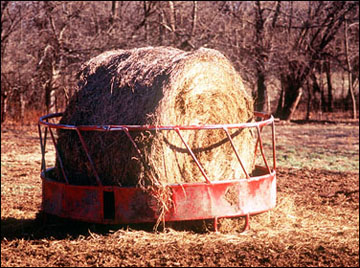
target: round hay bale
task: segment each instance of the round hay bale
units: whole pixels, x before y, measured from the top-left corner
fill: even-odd
[[[170,47],[148,47],[139,49],[109,51],[91,59],[80,72],[79,87],[65,111],[59,123],[72,125],[167,125],[222,124],[248,122],[253,120],[253,101],[244,88],[241,78],[226,57],[216,50],[202,48],[193,52],[186,52]],[[176,132],[171,130],[161,131],[129,132],[144,156],[139,157],[133,145],[123,131],[100,132],[83,130],[82,134],[103,185],[132,186],[149,186],[190,182],[203,182],[204,178]],[[237,179],[245,176],[239,163],[223,130],[183,130],[181,133],[202,165],[210,180],[220,180]],[[96,180],[86,155],[76,132],[71,130],[58,130],[58,149],[70,183],[78,185],[95,185]],[[255,141],[253,131],[248,129],[229,131],[246,169],[249,175],[253,169]],[[57,163],[58,175],[63,176]]]

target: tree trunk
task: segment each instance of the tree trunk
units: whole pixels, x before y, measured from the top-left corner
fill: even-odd
[[[267,104],[267,91],[265,83],[265,67],[263,54],[265,49],[263,42],[264,36],[264,24],[263,11],[260,1],[255,1],[256,11],[255,19],[256,39],[255,50],[257,57],[256,63],[257,65],[257,98],[255,102],[255,106],[257,111],[264,112],[266,108]]]
[[[2,95],[1,93],[1,124],[5,121],[7,112],[7,96],[4,92]]]
[[[324,65],[325,65],[325,69],[327,81],[328,92],[327,109],[328,112],[333,112],[333,100],[332,87],[331,74],[330,61],[326,61]]]
[[[160,11],[158,15],[159,23],[160,21],[159,26],[159,37],[158,41],[160,46],[163,45],[164,35],[164,25],[163,27],[164,21],[164,15],[162,11]]]
[[[147,9],[148,9],[146,1],[143,1],[144,15],[144,37],[146,44],[148,41],[148,30],[147,15]]]
[[[275,116],[281,119],[282,120],[290,120],[296,110],[297,107],[303,93],[301,89],[300,84],[298,81],[294,81],[288,74],[286,77],[282,79],[281,83],[283,84],[283,92],[281,93],[284,95],[280,97],[279,102],[282,102],[282,98],[284,98],[283,105],[279,104],[276,111]]]
[[[112,1],[111,15],[110,18],[110,24],[113,24],[114,22],[114,20],[116,16],[116,11],[117,1]]]
[[[290,120],[293,116],[300,101],[303,93],[302,88],[299,88],[297,95],[294,101],[290,106],[289,113],[287,120]]]
[[[323,101],[324,96],[323,95],[321,87],[318,82],[316,77],[314,73],[312,72],[310,75],[310,77],[312,81],[312,87],[314,95],[314,100],[313,107],[316,112],[321,114],[322,113]],[[318,98],[318,94],[320,94],[320,98]],[[321,82],[321,78],[320,76],[320,80]]]
[[[325,97],[324,88],[323,86],[320,87],[321,99],[321,112],[326,112],[327,110],[327,102]]]
[[[169,6],[170,10],[170,15],[169,13],[170,20],[170,24],[172,32],[173,40],[171,41],[175,42],[176,38],[176,10],[173,1],[168,1]]]
[[[25,115],[25,104],[24,93],[22,92],[19,93],[20,109],[20,118],[21,122],[23,122]]]
[[[322,112],[326,112],[327,108],[327,102],[325,96],[325,88],[324,84],[323,75],[324,71],[323,71],[325,63],[324,65],[323,61],[320,61],[319,76],[320,76],[318,86],[319,92],[321,97],[320,101],[320,105],[321,111],[320,109],[320,114],[322,114]],[[314,73],[310,74],[314,77],[313,81],[315,82],[316,81],[316,77]]]
[[[307,78],[306,87],[308,92],[307,109],[306,116],[306,120],[309,120],[310,118],[311,105],[312,99],[311,86],[309,81]]]
[[[263,112],[268,110],[269,107],[267,107],[267,89],[265,83],[265,75],[260,71],[258,71],[257,84],[257,98],[255,102],[255,106],[257,111]]]
[[[347,97],[346,93],[347,91],[345,86],[345,82],[346,78],[344,72],[341,72],[342,84],[342,93],[341,95],[344,100],[345,100],[344,103],[344,107],[341,107],[346,111],[348,111],[349,110],[349,106]]]
[[[346,61],[348,69],[348,75],[349,93],[351,97],[352,102],[352,106],[353,110],[352,109],[353,115],[353,119],[355,119],[357,118],[356,105],[355,94],[354,94],[352,78],[352,69],[351,64],[349,59],[348,44],[348,37],[347,33],[348,25],[347,27],[347,22],[346,19],[344,24],[345,32],[345,38],[344,42],[345,46],[345,53]]]
[[[192,20],[192,24],[191,37],[189,38],[191,38],[195,35],[197,20],[197,1],[193,1],[193,9]]]
[[[44,85],[45,93],[45,102],[47,114],[54,113],[56,112],[56,104],[55,106],[56,99],[55,90],[53,87],[53,85],[52,80],[48,80]]]
[[[284,99],[284,90],[283,83],[281,83],[281,89],[280,96],[278,102],[277,110],[276,111],[275,116],[278,116],[278,112],[280,112],[284,107],[285,100]]]

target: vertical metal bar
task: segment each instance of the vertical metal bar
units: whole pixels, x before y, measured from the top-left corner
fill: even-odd
[[[218,232],[218,217],[214,217],[214,232]]]
[[[256,126],[259,139],[260,143],[260,150],[265,164],[269,172],[270,174],[271,172],[271,171],[269,167],[263,151],[263,146],[261,137],[260,130],[259,126]]]
[[[242,231],[243,232],[244,232],[250,229],[249,220],[250,220],[250,216],[248,213],[245,217],[245,225]]]
[[[81,134],[79,129],[76,126],[76,130],[83,147],[84,150],[90,163],[90,165],[92,169],[96,179],[98,185],[101,186],[102,186],[102,183],[95,168],[95,166],[91,158],[89,153],[88,148]]]
[[[275,137],[275,124],[273,120],[272,125],[272,139],[273,155],[273,169],[276,170],[276,151],[275,146],[276,148]]]
[[[64,169],[62,160],[60,156],[59,151],[58,151],[56,142],[52,131],[50,127],[49,126],[49,131],[51,135],[52,139],[56,152],[56,157],[58,158],[62,172],[64,178],[66,182],[66,184],[69,184],[66,174]]]
[[[45,148],[46,134],[44,137],[44,145],[43,142],[41,128],[40,123],[38,123],[38,128],[40,140],[41,151],[42,155],[41,166],[41,172],[45,172],[46,168],[45,157]],[[47,128],[44,129],[47,130]]]
[[[223,129],[225,132],[230,142],[233,149],[240,164],[248,180],[249,178],[250,180],[250,177],[243,164],[237,150],[229,133],[227,128],[225,127],[223,127]]]
[[[199,168],[207,183],[211,184],[211,182],[205,172],[203,168],[192,151],[182,136],[180,132],[179,128],[174,128],[174,129],[179,136],[186,147],[188,151],[192,157],[198,167]]]
[[[46,163],[45,159],[46,147],[47,137],[48,131],[48,127],[45,128],[44,139],[44,172],[46,169]]]

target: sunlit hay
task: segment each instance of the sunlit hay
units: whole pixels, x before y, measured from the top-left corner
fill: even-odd
[[[92,59],[84,66],[80,75],[78,92],[72,98],[60,122],[69,125],[157,125],[184,125],[225,124],[249,122],[253,120],[253,102],[243,86],[242,79],[225,56],[215,50],[202,48],[193,52],[186,52],[170,47],[149,47],[129,50],[117,50],[104,53]],[[141,152],[141,157],[124,131],[101,132],[83,130],[82,134],[103,185],[134,186],[156,189],[165,188],[164,184],[206,181],[177,133],[173,130],[158,131],[129,132]],[[191,148],[204,169],[210,180],[238,179],[245,176],[238,161],[224,130],[184,130],[180,133]],[[58,148],[70,183],[78,185],[96,185],[96,179],[76,132],[71,130],[58,130]],[[231,136],[248,173],[253,170],[253,164],[255,141],[253,129],[229,130]],[[58,177],[62,176],[57,162]]]
[[[250,217],[250,223],[252,228],[256,229],[258,233],[266,232],[269,235],[273,234],[275,236],[288,231],[291,230],[298,219],[297,211],[296,207],[294,203],[294,199],[291,195],[286,195],[278,194],[277,199],[276,207],[268,212],[263,213]]]
[[[322,210],[314,210],[311,205],[301,204],[296,204],[296,200],[302,198],[292,194],[279,193],[277,200],[277,204],[275,208],[269,211],[256,215],[250,216],[250,230],[244,233],[243,240],[251,239],[255,237],[258,241],[267,245],[272,243],[285,248],[302,248],[306,247],[315,249],[319,247],[325,247],[332,246],[337,247],[342,244],[346,247],[348,242],[354,243],[354,241],[359,241],[359,217],[358,210],[354,211],[348,208],[341,209],[338,207],[324,206]],[[244,217],[240,218],[226,219],[224,225],[219,224],[219,231],[223,233],[239,233],[244,225]],[[349,221],[355,223],[349,226]]]
[[[184,52],[178,49],[163,47],[147,48],[106,52],[90,60],[81,73],[78,93],[73,97],[62,118],[61,123],[72,125],[106,125],[111,124],[170,125],[217,124],[237,123],[251,121],[253,114],[251,98],[247,95],[239,76],[226,58],[219,52],[209,49],[200,49],[194,52]],[[159,182],[174,183],[204,181],[200,171],[192,159],[178,135],[175,131],[151,131],[130,133],[142,151],[144,159],[140,158],[131,142],[121,130],[114,132],[82,132],[102,182],[106,185],[134,186],[140,182],[144,185],[152,185]],[[196,155],[211,179],[216,180],[240,178],[244,175],[223,130],[203,130],[197,131],[185,130],[181,133]],[[95,180],[91,168],[75,131],[60,130],[58,143],[62,158],[71,183],[78,184],[93,184]],[[248,128],[242,131],[230,131],[248,173],[252,170],[254,139]]]
[[[244,231],[245,223],[245,217],[239,217],[235,218],[222,218],[218,220],[218,231],[222,233],[229,233],[238,232],[236,233],[242,232]]]
[[[266,212],[254,215],[250,215],[249,220],[250,231],[256,231],[259,235],[263,232],[270,234],[274,234],[274,236],[281,234],[285,230],[291,230],[293,226],[297,219],[296,213],[296,209],[294,205],[294,199],[290,196],[284,196],[280,195],[277,199],[277,203],[275,208]],[[220,218],[218,221],[218,228],[219,232],[224,233],[238,233],[243,232],[246,224],[245,215],[240,217],[230,218]]]

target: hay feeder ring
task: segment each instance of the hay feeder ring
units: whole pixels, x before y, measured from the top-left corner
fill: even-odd
[[[165,131],[176,131],[204,178],[204,182],[173,184],[167,184],[171,189],[172,206],[161,217],[166,222],[214,219],[214,230],[218,231],[218,219],[222,218],[245,217],[244,231],[248,229],[250,216],[267,211],[275,207],[276,203],[276,168],[275,145],[275,129],[273,116],[255,111],[256,122],[218,125],[163,126],[119,125],[93,126],[76,126],[53,123],[55,119],[61,117],[63,113],[50,114],[39,118],[38,126],[42,156],[41,170],[42,188],[42,201],[41,210],[46,214],[88,222],[104,224],[127,224],[151,222],[157,222],[160,215],[153,197],[138,187],[107,186],[102,184],[100,175],[96,170],[82,135],[83,131],[124,131],[140,156],[143,155],[129,132],[134,131],[146,131],[150,130]],[[246,177],[239,179],[219,181],[211,181],[191,149],[180,132],[186,130],[198,131],[202,129],[221,129],[225,132],[235,154]],[[76,131],[86,154],[95,176],[97,185],[71,185],[66,174],[66,169],[58,153],[55,153],[63,175],[63,181],[54,179],[54,167],[46,167],[46,144],[49,132],[56,151],[57,145],[53,129],[65,129]],[[255,148],[255,158],[259,147],[264,166],[257,165],[251,175],[247,173],[238,154],[228,130],[241,128],[257,128],[257,138]],[[271,169],[265,157],[261,134],[263,127],[270,125],[272,129],[272,148],[273,164]],[[235,201],[229,202],[226,196],[230,193],[236,196]]]

